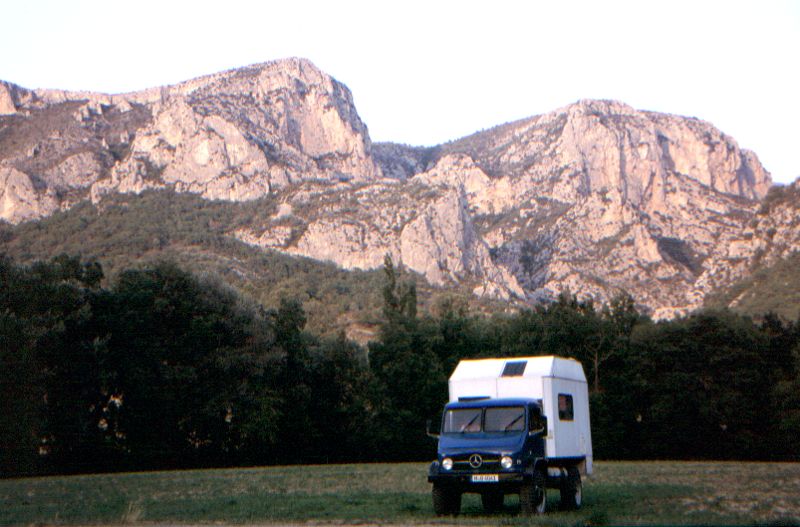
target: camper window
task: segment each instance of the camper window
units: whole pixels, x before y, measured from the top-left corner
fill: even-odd
[[[571,395],[567,394],[558,394],[558,411],[560,420],[573,420],[574,416],[573,399]]]
[[[516,407],[495,407],[486,409],[484,431],[487,432],[503,432],[520,431],[524,430],[525,424],[525,415],[524,408],[520,406]]]
[[[481,426],[481,420],[482,408],[469,408],[467,409],[458,409],[448,410],[445,415],[443,429],[443,433],[475,433],[480,432]]]

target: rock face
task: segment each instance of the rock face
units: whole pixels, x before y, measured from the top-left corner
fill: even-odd
[[[477,294],[531,301],[554,296],[564,289],[603,302],[624,289],[657,317],[668,317],[700,306],[708,290],[745,275],[754,259],[764,256],[753,222],[772,181],[753,153],[739,148],[734,140],[701,120],[635,110],[618,102],[589,100],[431,148],[371,143],[347,89],[303,59],[289,59],[210,75],[173,86],[120,95],[31,90],[0,82],[0,218],[13,223],[39,218],[84,199],[101,200],[105,194],[166,187],[233,202],[272,196],[282,204],[270,221],[235,228],[230,234],[253,245],[334,262],[345,268],[376,268],[387,254],[437,285],[468,283]],[[780,223],[775,229],[796,242],[797,222]]]
[[[730,242],[740,237],[744,223],[757,211],[757,202],[768,190],[772,181],[752,153],[740,150],[734,141],[700,120],[637,111],[621,103],[609,101],[582,101],[551,113],[496,128],[443,146],[437,166],[456,184],[465,185],[479,232],[492,248],[498,262],[515,276],[530,298],[551,297],[564,288],[603,301],[618,291],[627,290],[659,317],[699,307],[710,285],[703,277],[709,264]],[[462,156],[455,165],[452,160],[454,153]]]
[[[413,181],[406,184],[390,180],[373,183],[357,184],[330,184],[310,183],[294,187],[282,194],[283,206],[268,224],[248,227],[235,232],[238,238],[250,244],[316,259],[331,261],[347,269],[372,269],[382,266],[385,255],[390,254],[394,261],[423,275],[432,284],[443,286],[456,282],[469,284],[477,294],[503,298],[524,297],[524,292],[512,275],[492,260],[489,245],[478,235],[468,210],[467,196],[461,188],[439,184],[431,185]]]
[[[147,188],[171,186],[180,191],[198,193],[207,198],[237,201],[255,199],[290,183],[312,179],[371,180],[382,174],[370,155],[371,145],[366,128],[356,113],[349,90],[304,59],[291,59],[228,71],[196,79],[174,86],[121,95],[111,95],[43,90],[30,91],[4,83],[0,89],[0,113],[16,113],[0,120],[0,159],[39,180],[43,187],[58,192],[65,181],[86,191],[81,196],[98,200],[107,192],[138,192]],[[99,158],[92,166],[65,162],[73,151],[89,151]],[[47,166],[32,166],[30,159],[45,150],[48,154]],[[46,137],[25,133],[36,125],[51,129]],[[2,217],[12,222],[16,216],[9,214]],[[54,180],[49,171],[60,174]],[[51,211],[42,209],[39,217]]]
[[[14,222],[19,222],[38,218],[44,214],[48,214],[57,209],[57,201],[52,191],[46,190],[42,192],[36,189],[34,183],[28,175],[12,167],[0,163],[0,217],[7,218]]]
[[[715,256],[705,267],[703,274],[698,281],[704,285],[706,290],[713,289],[722,289],[748,275],[754,264],[767,268],[800,252],[800,178],[792,184],[785,187],[773,187],[756,212],[748,221],[740,233],[719,250]],[[742,298],[733,298],[729,307],[736,308]]]
[[[98,186],[93,196],[111,190],[136,191],[154,184],[173,185],[176,190],[197,193],[207,198],[240,201],[258,198],[276,188],[308,179],[370,180],[381,174],[370,156],[370,144],[366,128],[357,116],[348,90],[304,60],[290,60],[264,66],[247,68],[190,82],[185,88],[174,90],[152,106],[153,122],[138,133],[131,145],[131,155],[112,172],[110,180]]]
[[[0,82],[0,115],[8,115],[16,113],[16,106],[13,99],[12,92],[12,87],[8,83]]]

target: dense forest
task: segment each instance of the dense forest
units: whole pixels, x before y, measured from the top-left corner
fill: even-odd
[[[119,272],[109,281],[99,263],[63,255],[49,261],[25,265],[0,257],[0,472],[1,476],[187,467],[393,460],[423,460],[435,457],[435,443],[424,433],[427,419],[436,420],[447,397],[447,377],[461,358],[548,355],[574,356],[583,363],[590,385],[592,432],[596,459],[800,459],[800,325],[768,314],[757,322],[726,310],[701,311],[679,319],[655,323],[636,311],[634,299],[623,294],[601,307],[564,292],[556,302],[508,313],[474,313],[461,299],[442,297],[434,307],[420,314],[415,284],[387,258],[378,294],[382,300],[378,336],[364,348],[342,334],[321,336],[306,330],[307,316],[299,300],[286,295],[270,310],[207,274],[197,275],[168,260]]]

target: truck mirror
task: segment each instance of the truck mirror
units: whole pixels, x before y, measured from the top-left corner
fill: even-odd
[[[426,434],[430,437],[437,439],[440,437],[440,434],[432,432],[431,429],[432,424],[432,420],[428,419],[426,423]]]
[[[537,424],[532,425],[536,428],[532,428],[529,432],[530,436],[541,433],[546,434],[547,426],[547,417],[543,415],[539,415]]]

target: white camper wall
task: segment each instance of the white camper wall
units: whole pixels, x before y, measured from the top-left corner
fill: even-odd
[[[449,402],[455,402],[462,398],[471,398],[480,397],[497,398],[497,378],[501,375],[505,361],[494,359],[482,359],[478,360],[464,360],[460,361],[449,380]]]
[[[586,462],[582,473],[591,475],[593,471],[593,455],[591,431],[590,423],[588,389],[588,384],[584,382],[576,384],[575,410],[575,421],[578,425],[579,441],[579,449],[582,454],[586,456]]]
[[[516,398],[541,399],[543,395],[542,377],[527,377],[521,376],[519,377],[501,377],[496,379],[497,389],[497,398]]]
[[[548,438],[546,442],[546,456],[551,457],[577,457],[586,456],[586,465],[583,470],[585,474],[591,474],[593,469],[593,459],[588,402],[588,391],[586,382],[549,377],[544,379],[544,394],[543,402],[545,414],[548,418]],[[560,394],[572,396],[573,419],[561,419],[559,415],[558,400]]]
[[[484,397],[493,399],[497,397],[497,386],[496,379],[469,379],[471,380],[454,381],[450,381],[449,388],[450,402],[458,401],[461,398],[473,398]]]
[[[554,377],[586,382],[582,367],[576,360],[550,356],[465,360],[460,361],[449,380],[449,401],[454,402],[462,398],[486,397],[490,398],[505,397],[515,397],[537,399],[543,398],[542,378]],[[527,362],[522,375],[502,377],[502,373],[507,362]]]

